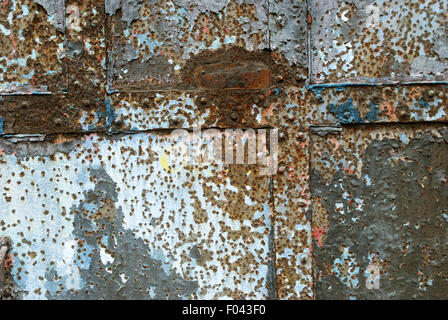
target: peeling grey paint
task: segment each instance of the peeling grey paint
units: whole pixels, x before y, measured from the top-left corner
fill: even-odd
[[[74,58],[79,58],[82,54],[84,50],[84,45],[82,42],[78,41],[74,41],[72,42],[68,42],[67,45],[67,49],[66,54]]]
[[[312,134],[316,134],[321,136],[323,137],[329,134],[339,134],[342,132],[342,128],[338,127],[317,126],[313,126],[311,129]]]
[[[64,32],[65,26],[65,13],[64,0],[34,0],[34,1],[42,6],[46,11],[52,23],[56,28],[58,30],[62,32]]]
[[[106,13],[110,15],[114,15],[119,9],[121,9],[122,15],[122,20],[127,23],[129,27],[133,21],[139,19],[139,10],[142,0],[106,0],[105,4],[106,8]]]
[[[275,0],[269,2],[270,48],[276,52],[283,53],[290,63],[303,68],[307,68],[308,64],[307,53],[307,28],[306,30],[307,12],[306,1],[284,0]]]
[[[447,268],[448,264],[448,239],[446,214],[448,206],[448,143],[448,129],[438,127],[428,129],[412,138],[412,128],[406,129],[396,134],[397,138],[391,138],[367,140],[367,146],[361,157],[362,168],[359,173],[351,174],[342,168],[333,175],[330,181],[325,181],[323,171],[325,162],[332,158],[332,152],[320,149],[323,159],[313,158],[312,188],[313,196],[320,198],[329,215],[329,230],[325,233],[326,240],[319,245],[315,245],[316,273],[316,294],[318,299],[337,299],[350,297],[356,299],[445,299],[448,288]],[[379,290],[366,288],[367,270],[374,260],[381,273]],[[347,269],[342,265],[337,265],[338,258],[345,251],[350,253],[354,260],[354,265]],[[315,136],[314,140],[317,145],[322,139]],[[345,130],[344,135],[355,132],[354,130]],[[317,220],[315,228],[320,226]]]
[[[109,213],[104,212],[104,217],[86,217],[83,212],[84,204],[82,203],[78,206],[70,209],[75,216],[74,224],[75,224],[74,236],[85,244],[84,248],[89,247],[89,268],[81,269],[81,280],[87,284],[88,290],[73,291],[64,296],[57,295],[58,281],[58,274],[50,269],[47,274],[47,279],[56,290],[48,298],[60,298],[73,300],[80,299],[119,299],[134,300],[157,299],[188,299],[198,288],[198,281],[189,281],[182,278],[173,270],[166,269],[165,260],[170,259],[151,249],[150,243],[146,243],[141,239],[136,238],[133,232],[124,229],[122,225],[124,217],[121,208],[116,206],[117,196],[117,185],[102,168],[90,170],[91,179],[95,181],[94,189],[85,193],[84,197],[90,205],[94,204],[105,211],[109,209]],[[99,253],[103,250],[113,258],[113,263],[104,263]],[[99,241],[99,239],[107,239],[107,241]],[[105,204],[111,206],[106,209]]]
[[[30,141],[28,137],[24,140],[23,138],[20,139],[16,137],[9,138],[5,137],[6,138],[0,138],[0,148],[4,154],[8,154],[9,155],[14,154],[20,161],[26,157],[41,156],[52,156],[58,153],[68,153],[72,151],[75,147],[75,146],[81,142],[80,140],[69,141],[62,143],[55,143],[57,144],[46,142],[42,137],[38,137],[38,139],[33,141],[33,139]]]

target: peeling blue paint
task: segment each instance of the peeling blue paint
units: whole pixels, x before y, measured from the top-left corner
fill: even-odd
[[[329,108],[330,112],[334,113],[339,121],[340,122],[344,124],[355,123],[363,123],[364,121],[360,116],[360,114],[358,110],[354,107],[352,98],[349,98],[346,102],[336,106],[335,104],[330,104]]]
[[[368,121],[369,122],[374,122],[379,120],[379,105],[374,103],[370,103],[370,111],[367,113],[366,118]]]
[[[430,107],[429,103],[421,99],[419,100],[418,101],[419,105],[426,109],[430,108]]]
[[[116,114],[114,109],[111,104],[111,102],[109,98],[107,98],[105,102],[106,106],[106,110],[105,112],[97,111],[96,114],[99,119],[104,119],[105,117],[106,122],[104,126],[103,127],[104,130],[106,130],[110,131],[113,124],[117,117],[117,114]]]

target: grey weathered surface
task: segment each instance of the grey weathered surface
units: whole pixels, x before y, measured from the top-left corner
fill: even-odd
[[[332,139],[313,134],[312,177],[314,246],[316,266],[316,294],[318,299],[339,299],[344,298],[367,299],[397,299],[422,298],[445,299],[448,286],[448,233],[447,228],[448,214],[448,125],[403,126],[389,126],[346,128]],[[372,272],[366,271],[370,265],[377,266],[380,273],[379,290],[366,288],[366,281]]]

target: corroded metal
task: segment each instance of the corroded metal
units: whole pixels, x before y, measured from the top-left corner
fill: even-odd
[[[107,72],[106,67],[107,63],[106,46],[106,27],[105,23],[106,15],[104,11],[104,0],[91,1],[75,0],[65,0],[65,10],[67,18],[66,29],[66,44],[65,57],[68,68],[68,82],[69,92],[77,96],[81,95],[90,96],[90,104],[96,100],[92,97],[98,97],[104,90],[106,82],[106,76]]]
[[[66,76],[63,58],[65,49],[64,28],[64,12],[63,1],[8,0],[3,2],[0,8],[0,40],[2,44],[0,48],[0,94],[29,94],[38,93],[43,94],[60,92],[67,89]]]
[[[268,1],[239,0],[191,1],[187,0],[173,1],[160,0],[156,1],[135,1],[123,2],[111,0],[106,2],[106,12],[112,16],[110,28],[111,38],[108,69],[110,90],[126,88],[136,91],[148,88],[178,88],[183,81],[181,71],[187,64],[190,57],[203,51],[208,51],[231,45],[245,48],[250,51],[268,48]],[[244,69],[250,66],[255,67],[255,63],[245,66],[241,60],[241,56],[235,56],[232,62],[238,64],[232,68]],[[259,65],[258,70],[266,70],[267,66]],[[217,64],[213,69],[220,69]],[[216,60],[218,64],[223,62]]]
[[[24,299],[47,298],[139,299],[160,298],[238,298],[267,298],[269,294],[268,274],[272,260],[269,247],[271,230],[269,199],[269,177],[258,174],[259,166],[237,165],[229,167],[212,163],[179,162],[179,154],[175,157],[175,140],[166,135],[135,134],[110,139],[93,135],[74,140],[69,138],[60,137],[51,150],[45,145],[30,144],[22,149],[2,147],[5,151],[1,156],[2,167],[10,168],[9,173],[2,171],[0,179],[5,191],[0,201],[2,210],[11,215],[2,217],[2,232],[8,232],[15,244],[13,274],[19,287],[26,289]],[[206,148],[206,141],[198,148]],[[15,187],[20,182],[20,191]]]
[[[311,178],[312,192],[314,253],[316,264],[315,276],[316,298],[325,299],[351,298],[358,299],[393,299],[428,298],[445,299],[447,290],[447,263],[448,249],[447,245],[448,169],[448,126],[426,125],[363,126],[343,129],[341,133],[321,128],[317,131],[312,130],[312,173]],[[370,282],[377,276],[377,287],[373,287]]]
[[[294,128],[280,133],[279,173],[274,179],[273,194],[274,218],[275,232],[274,237],[276,261],[277,290],[278,298],[283,299],[310,299],[314,297],[312,263],[311,221],[309,213],[310,209],[309,166],[309,135],[304,129]]]
[[[312,72],[311,77],[313,83],[367,83],[428,82],[447,81],[448,63],[447,12],[447,1],[433,1],[423,0],[415,1],[401,0],[397,1],[383,0],[376,1],[370,0],[337,0],[325,1],[311,0],[310,5],[310,13],[312,18],[311,37]]]
[[[370,1],[214,0],[210,1],[120,0],[6,0],[0,4],[0,41],[0,234],[9,236],[13,244],[7,256],[7,299],[193,299],[446,298],[446,202],[448,97],[446,43],[446,1]],[[201,153],[216,147],[215,135],[224,135],[228,128],[236,129],[232,157],[246,156],[241,164],[204,161],[183,149]],[[273,145],[249,142],[252,132],[277,132],[278,154]],[[254,149],[257,157],[270,154],[269,162],[250,161]],[[186,129],[190,139],[178,140],[176,129]],[[214,132],[197,143],[198,130]]]

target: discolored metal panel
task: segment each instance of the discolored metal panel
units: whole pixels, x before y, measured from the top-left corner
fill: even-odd
[[[312,148],[311,173],[315,270],[316,299],[446,299],[448,290],[448,230],[448,129],[446,125],[429,124],[425,125],[364,126],[343,128],[331,127],[313,127],[312,132]]]
[[[109,90],[136,91],[151,88],[171,88],[175,89],[196,87],[217,88],[254,88],[267,87],[269,83],[269,68],[260,50],[268,48],[268,28],[267,1],[241,0],[192,1],[188,0],[167,1],[163,0],[151,1],[132,1],[124,2],[109,0],[106,4],[106,11],[110,16],[110,39],[108,57]],[[196,60],[188,61],[191,57],[207,51],[229,47],[234,46],[241,49],[213,57],[201,56]],[[201,61],[206,67],[196,66]]]
[[[230,92],[226,90],[216,90],[212,92],[208,91],[188,92],[182,94],[175,92],[160,92],[136,94],[118,94],[110,98],[110,104],[116,116],[115,122],[120,123],[120,130],[149,130],[159,128],[171,128],[175,127],[188,128],[202,127],[206,128],[211,127],[229,128],[236,127],[261,128],[267,125],[266,115],[270,97],[269,92],[264,90],[238,90]]]
[[[361,83],[366,84],[404,82],[435,82],[448,80],[448,45],[447,2],[428,0],[413,1],[401,0],[397,1],[383,0],[378,1],[368,0],[343,0],[322,1],[312,0],[309,5],[312,18],[311,35],[311,51],[312,61],[311,82],[315,84],[344,83]]]
[[[313,91],[316,101],[314,105],[315,118],[315,123],[324,124],[336,123],[341,124],[416,122],[437,122],[447,121],[448,117],[447,101],[448,95],[448,86],[443,84],[423,86],[412,85],[398,86],[380,86],[376,87],[366,86],[326,88],[314,88]],[[318,111],[324,111],[319,115]]]
[[[271,269],[272,263],[269,177],[261,172],[259,165],[240,165],[226,166],[214,161],[196,162],[183,147],[206,152],[214,141],[204,138],[197,143],[188,134],[184,140],[174,139],[172,134],[136,134],[108,138],[92,135],[76,139],[61,136],[51,143],[44,141],[30,143],[10,138],[1,140],[0,167],[9,169],[0,172],[2,191],[0,198],[0,231],[11,235],[12,280],[17,291],[16,298],[33,299],[217,299],[227,298],[240,299],[266,298],[272,294]]]
[[[106,24],[105,1],[101,0],[92,1],[88,0],[65,0],[66,10],[66,34],[67,48],[65,54],[66,61],[68,66],[68,79],[70,92],[77,101],[85,99],[79,99],[79,95],[90,96],[92,101],[95,96],[96,98],[104,94],[106,83],[107,66],[106,33]]]
[[[307,9],[306,0],[269,0],[269,32],[270,48],[274,56],[288,66],[283,68],[280,73],[283,78],[288,77],[288,73],[292,79],[298,81],[306,80],[308,74],[307,33]]]
[[[79,133],[104,131],[113,132],[174,128],[215,127],[266,127],[287,128],[291,126],[354,124],[368,123],[427,122],[448,120],[448,94],[447,85],[415,86],[356,87],[336,88],[314,88],[310,90],[304,86],[291,87],[282,85],[268,89],[228,90],[224,89],[181,92],[175,91],[156,91],[149,93],[117,93],[113,95],[97,95],[89,94],[93,88],[89,86],[85,94],[75,94],[63,97],[55,95],[51,96],[34,95],[26,98],[19,96],[4,96],[0,101],[0,134],[43,134],[58,133],[66,131]]]
[[[273,219],[275,228],[274,237],[276,264],[276,286],[278,299],[303,299],[308,300],[314,298],[313,281],[313,264],[310,210],[309,166],[309,135],[303,128],[290,129],[280,132],[279,172],[274,178],[273,188],[274,200],[274,215]]]
[[[64,65],[65,40],[64,35],[64,20],[65,12],[64,1],[60,0],[48,1],[36,0],[12,0],[4,1],[0,7],[0,46],[0,94],[44,94],[55,93],[67,90],[66,71]]]
[[[447,287],[446,210],[448,93],[446,79],[446,1],[370,1],[214,0],[210,1],[166,0],[86,0],[44,1],[18,0],[1,2],[0,36],[6,56],[0,60],[1,91],[0,99],[0,237],[11,237],[4,255],[0,277],[5,283],[0,299],[199,299],[446,298]],[[214,142],[193,143],[198,130],[224,133],[226,128],[236,129],[235,158],[249,151],[250,132],[268,130],[278,133],[278,148],[252,149],[250,154],[266,161],[249,165],[200,162],[194,157],[186,162],[181,145],[193,151],[207,151]],[[178,128],[188,129],[194,137],[183,142],[172,138]],[[15,55],[26,54],[26,61]]]

